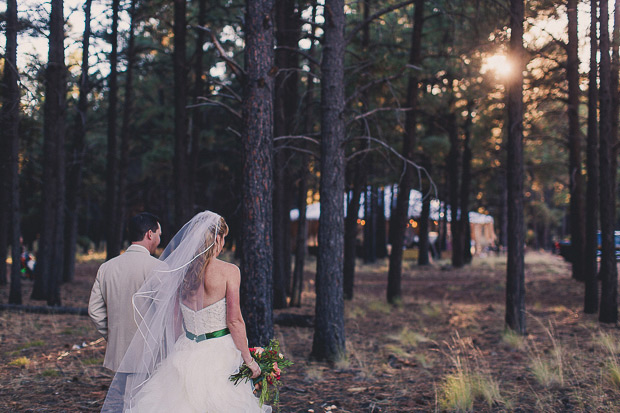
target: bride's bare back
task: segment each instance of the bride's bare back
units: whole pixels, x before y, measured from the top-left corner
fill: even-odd
[[[204,271],[203,278],[203,288],[199,288],[196,293],[184,300],[184,304],[188,307],[196,311],[214,304],[223,299],[227,296],[228,283],[235,273],[239,273],[239,269],[233,264],[215,258],[213,258]]]

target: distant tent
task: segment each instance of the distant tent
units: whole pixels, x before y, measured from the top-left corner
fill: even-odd
[[[494,227],[494,220],[492,216],[473,211],[469,211],[469,218],[473,244],[472,246],[478,253],[495,244],[496,238]],[[308,227],[308,246],[316,246],[318,241],[318,222],[320,215],[320,201],[307,206],[306,212],[306,216]],[[412,190],[410,195],[409,206],[409,218],[415,220],[419,218],[421,214],[423,198],[422,193],[416,190]],[[431,199],[430,220],[437,224],[443,217],[442,207],[443,203],[437,199]],[[388,186],[384,188],[384,213],[387,220],[389,220],[391,213],[392,188]],[[358,216],[359,220],[365,220],[364,195],[362,194]],[[299,217],[299,209],[292,209],[290,212],[291,221],[297,221]],[[446,208],[448,224],[451,220],[450,205]],[[343,206],[346,215],[347,205],[345,201]],[[431,240],[436,239],[436,233],[431,235]],[[413,239],[415,234],[411,233],[408,238]],[[416,230],[411,228],[412,232]]]

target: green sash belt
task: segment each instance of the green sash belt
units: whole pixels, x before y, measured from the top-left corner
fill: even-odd
[[[200,342],[209,339],[222,337],[226,335],[230,334],[230,332],[228,328],[224,328],[224,329],[219,330],[208,333],[200,334],[201,335],[196,335],[186,330],[186,337],[191,340],[198,342]]]

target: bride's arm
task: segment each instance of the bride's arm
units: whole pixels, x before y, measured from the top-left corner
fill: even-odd
[[[239,270],[235,265],[232,270],[227,274],[226,289],[227,323],[229,329],[233,340],[236,346],[241,352],[244,362],[248,365],[252,363],[253,359],[249,351],[247,343],[247,338],[245,325],[240,308],[240,294],[239,292],[241,279]]]

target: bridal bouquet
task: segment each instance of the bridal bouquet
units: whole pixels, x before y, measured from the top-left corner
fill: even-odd
[[[277,408],[279,400],[279,393],[280,381],[282,370],[294,363],[286,359],[280,352],[280,344],[276,339],[272,339],[265,348],[257,347],[249,349],[252,356],[259,365],[262,373],[256,379],[251,379],[252,372],[248,366],[244,364],[241,365],[238,373],[230,376],[230,380],[236,385],[242,380],[248,381],[252,380],[259,399],[260,406],[267,402],[273,401],[274,406]]]

